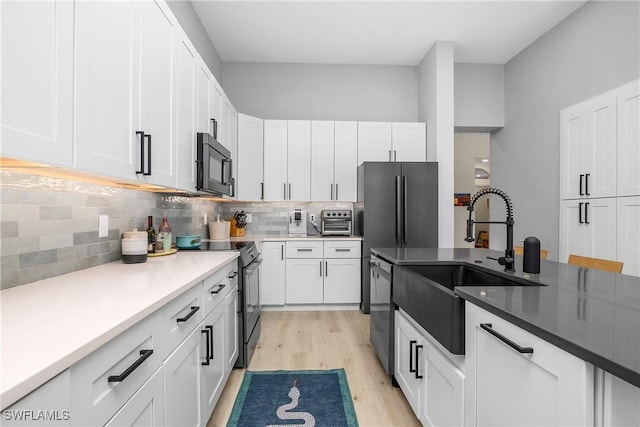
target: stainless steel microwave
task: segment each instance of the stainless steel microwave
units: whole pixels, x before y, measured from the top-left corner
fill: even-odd
[[[232,163],[231,154],[213,135],[206,133],[197,133],[197,171],[196,190],[216,195],[226,195],[233,196],[234,188],[234,180],[232,177]],[[216,127],[214,123],[214,133]]]

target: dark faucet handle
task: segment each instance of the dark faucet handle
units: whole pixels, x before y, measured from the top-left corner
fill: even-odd
[[[508,257],[504,256],[506,257],[499,257],[497,260],[500,265],[514,264],[513,263],[514,261],[512,257]]]

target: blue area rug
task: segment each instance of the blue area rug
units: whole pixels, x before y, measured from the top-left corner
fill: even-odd
[[[358,423],[344,369],[329,370],[281,371],[246,371],[227,426],[287,426],[291,425],[322,426],[358,426]]]

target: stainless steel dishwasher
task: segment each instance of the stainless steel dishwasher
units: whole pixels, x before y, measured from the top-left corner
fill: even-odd
[[[392,301],[391,287],[392,271],[392,264],[372,254],[370,262],[370,341],[388,375],[392,376],[394,372],[394,353],[393,349],[394,343],[394,305]]]

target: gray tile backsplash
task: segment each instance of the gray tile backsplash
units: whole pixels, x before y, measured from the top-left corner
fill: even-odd
[[[162,215],[166,212],[174,235],[183,234],[200,234],[204,237],[208,235],[208,229],[203,223],[204,213],[211,219],[215,215],[218,203],[202,199],[146,192],[77,181],[18,173],[1,170],[0,175],[0,184],[1,275],[0,290],[121,259],[120,240],[123,231],[135,228],[146,230],[148,214],[154,216],[154,228],[158,228]],[[109,215],[109,232],[107,237],[98,238],[98,215]]]
[[[293,209],[300,208],[316,215],[319,225],[320,211],[328,208],[353,209],[353,203],[302,203],[292,202],[256,203],[216,202],[195,198],[147,192],[65,179],[40,176],[0,170],[0,235],[1,273],[0,290],[119,260],[121,256],[120,240],[123,231],[135,228],[146,230],[148,214],[154,216],[154,229],[158,229],[165,211],[174,235],[197,234],[208,239],[208,227],[203,222],[204,213],[211,222],[219,212],[222,219],[229,220],[235,211],[244,211],[252,214],[252,223],[247,226],[245,235],[265,235],[284,236],[288,234],[288,215]],[[109,237],[98,237],[98,215],[109,215]],[[316,234],[315,228],[308,223],[308,235]]]

